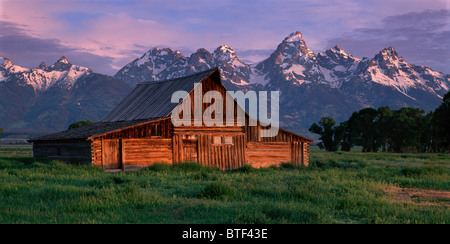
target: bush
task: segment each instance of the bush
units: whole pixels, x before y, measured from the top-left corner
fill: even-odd
[[[222,183],[215,182],[205,187],[201,193],[198,195],[201,197],[212,199],[225,200],[231,198],[235,196],[237,192],[236,189]]]
[[[88,125],[92,124],[94,123],[90,120],[86,120],[88,121],[80,121],[73,123],[70,125],[69,125],[68,129],[72,129],[77,128]]]
[[[295,169],[298,167],[296,166],[292,163],[282,163],[280,166],[280,168],[289,169]]]
[[[233,172],[248,173],[255,172],[253,171],[257,170],[250,165],[245,165],[241,167],[232,171]]]

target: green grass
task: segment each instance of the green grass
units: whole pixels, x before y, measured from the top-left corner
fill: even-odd
[[[211,223],[217,224],[226,223],[236,224],[295,223],[450,223],[449,199],[441,199],[435,205],[396,201],[388,190],[390,186],[450,192],[450,154],[402,154],[345,152],[329,153],[313,150],[310,160],[311,167],[293,167],[289,165],[279,168],[255,169],[248,167],[225,172],[191,163],[170,166],[158,164],[140,171],[108,173],[91,166],[69,165],[56,161],[41,161],[32,159],[27,151],[20,147],[16,153],[10,147],[8,153],[0,148],[0,223]]]

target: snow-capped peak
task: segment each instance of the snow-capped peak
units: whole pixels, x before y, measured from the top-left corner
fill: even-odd
[[[284,43],[290,43],[299,42],[303,41],[303,37],[301,32],[299,31],[295,31],[297,32],[292,33],[283,40]]]
[[[2,62],[2,67],[3,69],[7,69],[14,65],[8,58],[0,57],[0,59]]]
[[[235,51],[230,47],[226,45],[220,45],[213,53],[213,57],[216,59],[226,63],[231,62],[235,63],[236,65],[240,65],[242,64],[239,59],[238,59]]]
[[[5,60],[0,69],[0,81],[9,81],[18,83],[20,85],[29,85],[33,87],[35,91],[44,91],[51,87],[56,86],[69,89],[72,88],[76,81],[81,77],[92,72],[89,68],[73,65],[63,55],[55,64],[48,66],[42,61],[38,68],[29,69],[13,64],[9,59],[3,58]]]
[[[386,56],[391,56],[398,57],[398,53],[396,51],[393,47],[389,47],[384,49],[380,52],[381,55]]]
[[[29,71],[29,69],[22,67],[18,65],[15,65],[12,61],[7,58],[2,58],[3,62],[0,70],[4,71],[4,73],[3,77],[4,77],[9,74],[12,74],[25,72]]]
[[[44,61],[43,61],[39,64],[38,69],[44,69],[48,67]]]
[[[216,49],[214,53],[226,53],[230,55],[231,56],[236,56],[236,52],[230,47],[226,45],[222,45],[220,46]]]
[[[330,51],[337,55],[344,57],[348,57],[351,55],[349,55],[341,48],[338,45],[334,46],[334,47],[330,49]]]
[[[64,56],[63,56],[55,63],[69,64],[70,64],[70,63],[66,57]]]

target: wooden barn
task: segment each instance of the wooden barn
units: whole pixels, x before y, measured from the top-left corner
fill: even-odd
[[[104,118],[100,121],[93,124],[29,140],[33,145],[33,154],[35,158],[56,159],[68,162],[75,162],[102,167],[106,170],[119,169],[125,170],[146,167],[156,163],[164,163],[171,164],[188,161],[197,162],[205,166],[217,167],[223,170],[234,169],[247,165],[255,167],[266,167],[288,162],[298,165],[308,165],[310,139],[281,129],[275,137],[261,137],[261,123],[257,122],[257,126],[250,126],[247,112],[244,124],[229,126],[224,122],[224,126],[205,126],[204,122],[199,126],[175,126],[171,119],[171,113],[179,106],[184,106],[188,100],[184,99],[177,104],[171,102],[172,93],[181,90],[193,95],[195,83],[201,83],[202,95],[213,90],[220,92],[224,98],[227,91],[222,83],[219,69],[216,68],[185,77],[157,82],[146,82],[138,84],[133,91]],[[234,121],[237,121],[237,110],[241,108],[233,99],[234,105]],[[209,105],[205,103],[201,104],[203,112]],[[226,121],[226,113],[222,117]],[[189,99],[193,106],[194,101]],[[227,106],[225,101],[222,106]]]

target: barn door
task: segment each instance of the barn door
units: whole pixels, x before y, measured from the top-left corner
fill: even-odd
[[[198,139],[183,139],[183,157],[182,161],[198,162]]]
[[[103,168],[106,169],[121,169],[122,163],[121,157],[122,159],[121,150],[121,145],[120,140],[116,139],[114,140],[103,140],[102,151]]]

